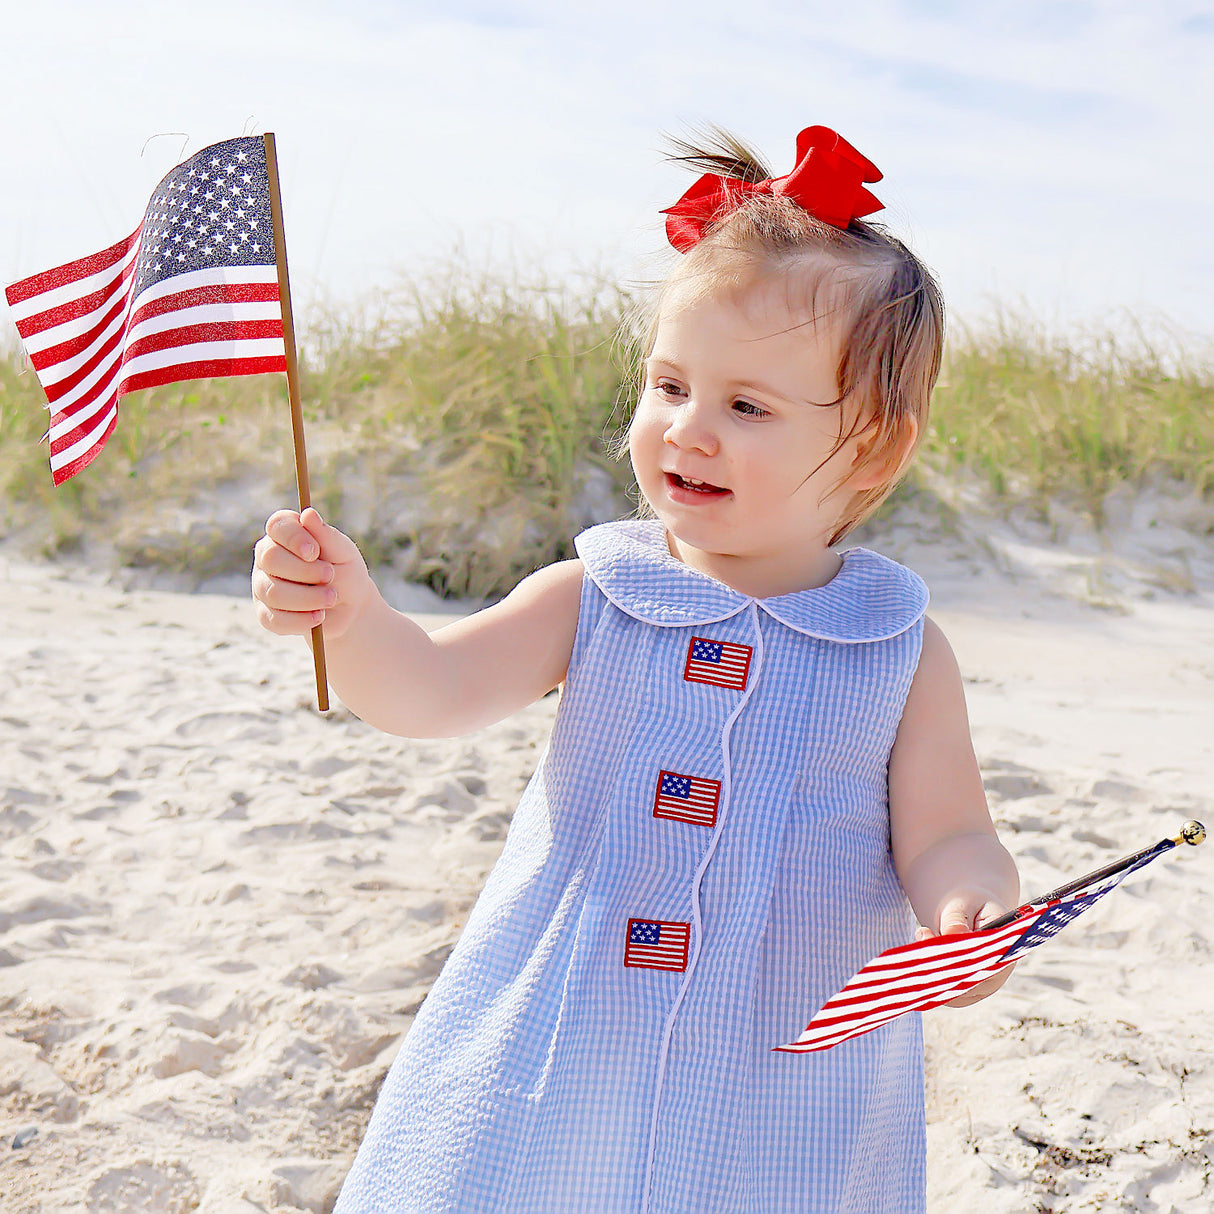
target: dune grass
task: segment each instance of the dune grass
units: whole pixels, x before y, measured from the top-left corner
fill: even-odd
[[[1107,331],[1063,339],[1021,320],[1001,318],[982,328],[963,331],[950,341],[925,444],[927,459],[939,470],[963,467],[981,476],[999,499],[1038,503],[1059,497],[1078,507],[1100,525],[1107,495],[1119,486],[1139,486],[1162,477],[1187,484],[1206,496],[1214,489],[1214,367],[1197,361],[1173,338],[1124,337]]]
[[[315,505],[356,538],[372,562],[449,594],[500,595],[530,569],[571,554],[570,537],[583,526],[628,510],[631,475],[610,451],[626,419],[636,353],[616,338],[631,300],[597,280],[561,286],[497,279],[456,267],[368,303],[361,312],[324,315],[307,325],[302,354],[302,384]],[[105,542],[110,559],[208,575],[244,568],[268,506],[293,504],[293,478],[284,388],[280,377],[237,378],[171,386],[125,398],[116,432],[103,455],[84,473],[54,490],[39,441],[47,421],[40,390],[15,349],[0,357],[0,523],[32,552],[52,556]],[[920,459],[935,475],[962,473],[984,479],[997,502],[1039,504],[1060,497],[1099,523],[1110,490],[1164,476],[1209,496],[1214,488],[1214,367],[1142,340],[1131,345],[1108,334],[1075,342],[1006,319],[952,335]]]

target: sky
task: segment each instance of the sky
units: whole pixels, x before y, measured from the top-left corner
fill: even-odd
[[[591,270],[630,284],[657,276],[669,255],[658,211],[678,199],[693,177],[663,159],[663,136],[716,122],[758,146],[779,174],[791,169],[796,131],[814,123],[834,127],[884,171],[879,216],[935,270],[953,318],[977,324],[1006,309],[1050,329],[1144,323],[1210,341],[1214,326],[1214,1],[1143,0],[745,0],[615,0],[609,5],[572,0],[213,0],[209,4],[138,0],[0,0],[8,110],[4,188],[0,193],[0,280],[11,281],[107,246],[134,229],[160,176],[208,143],[246,133],[276,132],[293,291],[304,320],[318,303],[343,307],[460,257],[473,266],[549,278]]]

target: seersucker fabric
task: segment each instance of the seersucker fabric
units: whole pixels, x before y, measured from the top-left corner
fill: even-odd
[[[925,1208],[921,1021],[912,1014],[828,1051],[804,1056],[772,1051],[796,1038],[815,1011],[875,954],[913,936],[913,917],[889,855],[887,763],[920,652],[927,588],[912,571],[861,547],[842,553],[842,568],[826,586],[768,599],[752,599],[676,560],[656,519],[593,526],[575,541],[585,571],[576,637],[550,744],[524,793],[499,858],[453,952],[415,1019],[381,1090],[367,1133],[335,1208],[341,1214],[915,1214]]]

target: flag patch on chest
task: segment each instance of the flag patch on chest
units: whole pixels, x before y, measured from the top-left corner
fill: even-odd
[[[690,931],[690,923],[629,919],[624,958],[625,966],[684,972],[687,966]]]
[[[739,690],[745,690],[752,653],[752,647],[743,645],[697,637],[693,637],[690,642],[683,676],[685,680]]]
[[[721,784],[716,781],[662,770],[659,775],[653,810],[653,816],[710,827],[715,827]]]

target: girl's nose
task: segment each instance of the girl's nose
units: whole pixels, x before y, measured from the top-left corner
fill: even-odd
[[[694,450],[707,455],[716,455],[719,445],[715,432],[704,410],[688,399],[674,411],[663,435],[663,442],[683,450]]]

